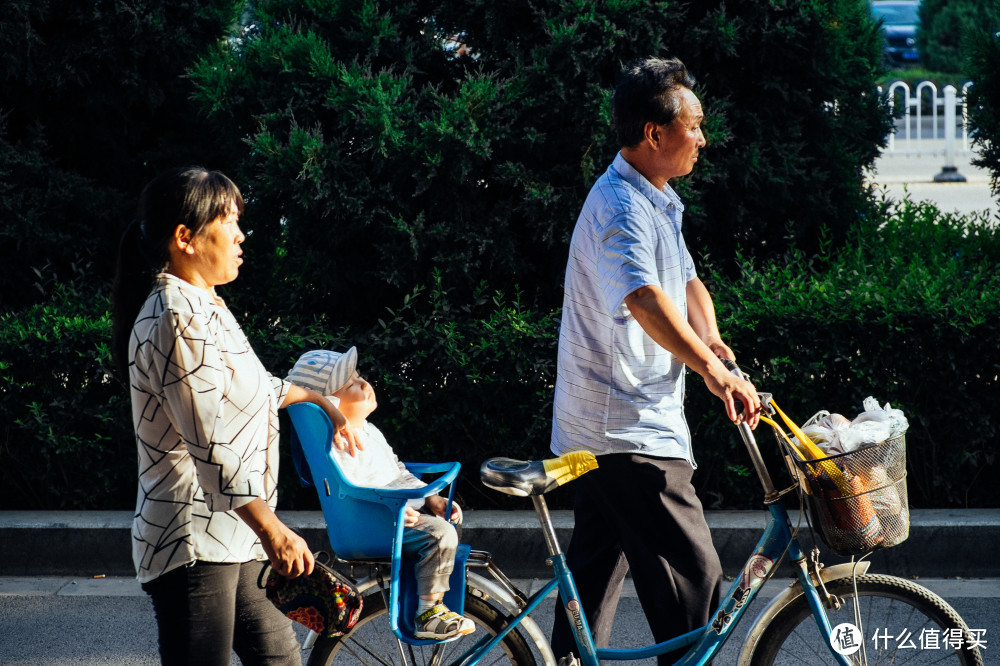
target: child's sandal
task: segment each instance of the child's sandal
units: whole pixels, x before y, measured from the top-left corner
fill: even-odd
[[[418,615],[416,619],[417,628],[414,636],[419,639],[425,639],[444,640],[458,636],[470,634],[475,631],[475,626],[471,620],[450,610],[444,604],[436,604],[422,614]]]

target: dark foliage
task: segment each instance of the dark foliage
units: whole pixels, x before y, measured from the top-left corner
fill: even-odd
[[[582,199],[616,152],[609,133],[607,98],[622,64],[649,54],[680,56],[699,77],[709,117],[710,148],[692,180],[679,185],[688,197],[691,247],[730,267],[736,246],[759,257],[780,256],[792,246],[815,252],[822,229],[838,240],[868,204],[859,184],[862,169],[873,161],[890,124],[883,101],[871,94],[880,42],[861,1],[752,3],[612,1],[487,2],[422,0],[385,6],[369,2],[330,3],[260,2],[239,47],[202,58],[193,70],[201,102],[225,130],[236,163],[244,155],[238,177],[252,194],[253,206],[247,216],[257,274],[241,287],[281,311],[325,313],[335,325],[372,325],[383,309],[439,270],[452,298],[466,300],[481,280],[508,292],[520,287],[528,303],[550,308],[559,304],[565,246]]]
[[[995,23],[969,33],[966,43],[966,53],[970,77],[974,84],[969,90],[970,122],[973,128],[973,141],[977,154],[972,164],[988,169],[991,174],[991,188],[994,196],[1000,196],[1000,18]],[[994,2],[995,15],[1000,16],[1000,2]]]
[[[33,509],[130,508],[135,500],[136,457],[128,396],[114,378],[109,349],[110,324],[107,300],[58,285],[48,292],[43,301],[16,314],[0,314],[0,460],[0,507],[7,509],[29,508]]]
[[[959,228],[922,212],[927,226],[949,230],[947,239],[912,235],[910,223],[850,230],[896,218],[869,201],[860,179],[888,130],[888,114],[872,92],[880,44],[860,0],[770,0],[756,3],[540,0],[414,0],[407,2],[261,0],[229,39],[223,39],[242,3],[15,2],[0,19],[0,210],[5,272],[0,313],[0,486],[4,508],[128,508],[134,496],[134,447],[126,393],[110,379],[106,290],[115,243],[144,181],[165,167],[192,161],[227,171],[247,195],[247,260],[239,280],[224,291],[267,368],[282,375],[306,348],[357,346],[381,404],[373,417],[404,459],[460,459],[464,503],[481,507],[503,504],[475,480],[479,462],[490,455],[538,457],[547,453],[559,302],[567,239],[587,190],[614,156],[606,101],[618,70],[631,59],[651,54],[681,57],[698,77],[710,145],[693,176],[677,184],[687,202],[687,237],[707,276],[710,257],[725,333],[746,363],[800,420],[819,407],[849,413],[868,392],[903,407],[911,416],[911,459],[918,507],[944,487],[948,505],[986,506],[997,498],[983,480],[996,430],[974,412],[996,401],[996,381],[965,350],[986,352],[995,328],[996,285],[976,272],[997,262],[994,238],[981,229],[964,241]],[[758,499],[717,403],[694,383],[690,392],[703,488],[719,506],[756,506]],[[954,429],[932,390],[957,378],[968,404]],[[922,261],[970,290],[896,293],[897,286],[930,280]],[[870,295],[832,304],[818,316],[815,298],[847,290]],[[946,267],[931,259],[946,240],[957,248]],[[895,268],[863,282],[865,262]],[[310,492],[284,494],[286,506],[308,505]],[[911,366],[911,353],[932,354],[935,361]],[[921,262],[905,262],[917,245],[928,248]],[[860,248],[894,248],[867,258]]]
[[[181,163],[217,160],[213,144],[190,104],[191,85],[184,75],[195,54],[221,39],[240,11],[233,0],[149,2],[42,0],[10,0],[0,15],[0,212],[3,216],[1,262],[9,269],[0,289],[0,311],[36,303],[45,296],[32,286],[38,270],[63,280],[78,279],[81,266],[87,266],[94,286],[110,281],[118,235],[134,211],[134,201],[143,184],[159,170]]]
[[[967,70],[965,56],[970,35],[985,30],[991,33],[1000,30],[1000,9],[995,0],[922,0],[919,11],[918,42],[925,65],[929,70],[972,75]]]
[[[735,352],[759,389],[772,392],[781,408],[800,424],[820,409],[856,417],[867,395],[904,410],[911,425],[907,434],[909,499],[913,507],[996,506],[1000,496],[994,482],[999,462],[994,444],[999,431],[990,405],[1000,397],[1000,361],[995,351],[995,331],[1000,321],[993,305],[1000,296],[1000,279],[993,268],[1000,259],[1000,235],[990,220],[942,214],[932,205],[907,202],[882,208],[870,224],[859,224],[846,244],[828,244],[817,258],[800,255],[787,263],[746,264],[738,281],[715,281],[722,330],[734,340]],[[741,442],[716,414],[715,399],[704,390],[691,389],[689,414],[700,441],[699,455],[707,473],[698,476],[723,507],[735,497],[747,497],[760,490],[755,477],[738,473],[744,460]],[[760,440],[771,443],[774,439],[766,433]]]

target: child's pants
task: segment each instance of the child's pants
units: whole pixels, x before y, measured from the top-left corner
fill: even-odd
[[[419,559],[416,566],[417,590],[419,596],[426,596],[449,591],[449,579],[454,567],[455,556],[458,543],[458,536],[455,526],[442,518],[430,514],[422,513],[416,527],[404,527],[402,553]]]

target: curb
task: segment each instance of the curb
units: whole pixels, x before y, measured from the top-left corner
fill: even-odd
[[[0,511],[0,576],[132,576],[130,533],[132,511]],[[912,509],[909,539],[896,547],[875,553],[871,558],[873,570],[902,577],[952,577],[985,578],[1000,577],[1000,560],[993,554],[1000,543],[1000,509]],[[468,510],[462,530],[462,541],[492,553],[494,561],[511,577],[530,577],[547,575],[547,551],[533,511]],[[737,576],[759,538],[767,519],[766,511],[710,511],[705,513],[726,575]],[[282,521],[301,532],[314,550],[329,550],[321,511],[278,511]],[[560,542],[565,549],[573,529],[572,511],[552,511],[552,519]],[[823,562],[829,565],[849,560],[836,555],[820,544]],[[804,551],[813,544],[804,522],[799,537]],[[792,514],[793,528],[798,514]]]

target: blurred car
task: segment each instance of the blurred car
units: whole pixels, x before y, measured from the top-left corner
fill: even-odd
[[[919,21],[919,0],[876,0],[870,3],[873,19],[882,23],[882,29],[885,35],[885,55],[890,65],[910,65],[919,63],[919,55],[917,47],[917,29]]]

